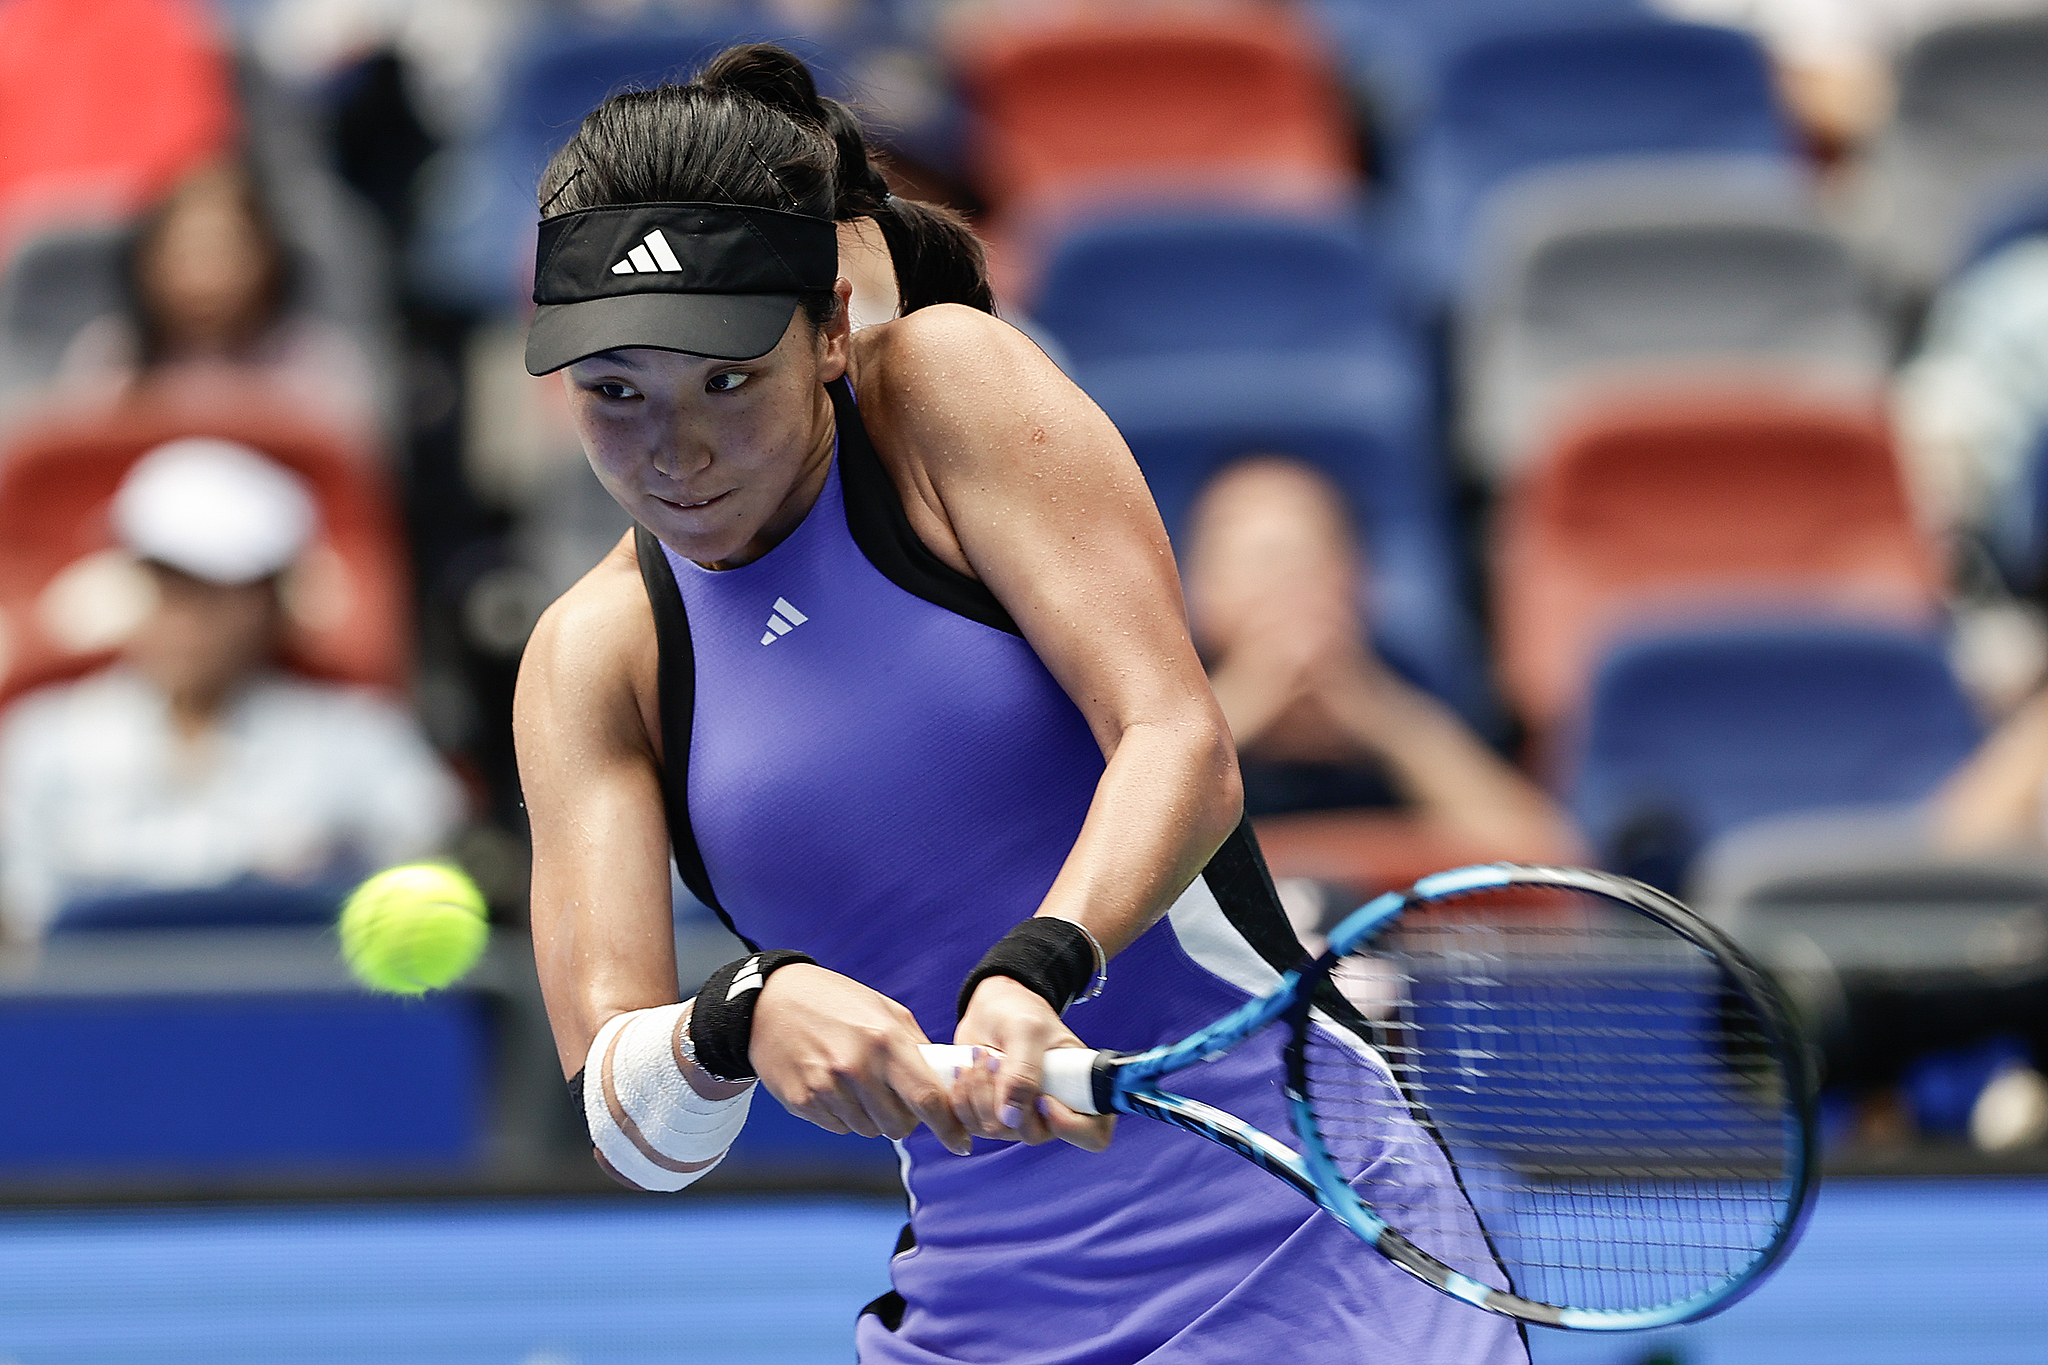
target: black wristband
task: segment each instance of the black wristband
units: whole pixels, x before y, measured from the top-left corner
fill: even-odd
[[[696,997],[689,1020],[688,1034],[696,1063],[715,1079],[736,1083],[755,1080],[749,1054],[753,1016],[760,990],[769,975],[783,967],[800,963],[815,965],[815,959],[798,951],[779,950],[753,954],[721,967],[710,976]]]
[[[1101,968],[1093,938],[1077,924],[1054,917],[1033,917],[1016,925],[986,953],[962,984],[956,1003],[956,1015],[963,1017],[976,987],[989,976],[1007,976],[1044,998],[1060,1014],[1094,984]]]

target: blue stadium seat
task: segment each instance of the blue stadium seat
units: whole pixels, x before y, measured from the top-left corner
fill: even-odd
[[[1646,18],[1654,13],[1646,0],[1310,0],[1309,12],[1335,43],[1352,80],[1366,93],[1384,130],[1396,134],[1414,123],[1434,97],[1446,56],[1480,38],[1504,32],[1527,32]]]
[[[1189,214],[1104,221],[1072,233],[1053,252],[1032,311],[1033,320],[1051,332],[1076,364],[1223,350],[1323,351],[1378,344],[1396,315],[1394,285],[1372,241],[1352,222],[1258,216]]]
[[[1746,154],[1795,156],[1795,139],[1777,101],[1767,58],[1755,39],[1730,29],[1682,23],[1637,21],[1493,35],[1469,44],[1446,61],[1437,95],[1408,148],[1393,155],[1403,232],[1429,287],[1441,291],[1459,276],[1474,215],[1489,193],[1519,172],[1566,162],[1652,154]]]
[[[1100,224],[1072,237],[1056,253],[1034,316],[1066,351],[1074,377],[1116,422],[1144,470],[1170,534],[1178,535],[1203,483],[1231,458],[1262,452],[1294,455],[1326,471],[1353,507],[1372,566],[1371,601],[1376,642],[1389,662],[1486,730],[1495,725],[1477,629],[1460,592],[1455,533],[1424,354],[1413,330],[1402,320],[1377,251],[1354,224],[1245,217],[1200,217]]]
[[[1706,842],[1748,821],[1803,810],[1888,805],[1921,800],[1973,751],[1982,734],[1979,722],[1936,639],[1873,627],[1818,623],[1699,631],[1642,638],[1616,648],[1598,671],[1569,783],[1571,805],[1585,835],[1607,865],[1676,890],[1693,853]]]

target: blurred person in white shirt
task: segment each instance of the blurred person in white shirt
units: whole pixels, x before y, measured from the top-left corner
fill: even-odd
[[[112,514],[120,540],[145,568],[156,602],[115,665],[85,679],[32,692],[0,718],[0,928],[19,942],[36,940],[69,905],[149,893],[281,888],[323,895],[378,867],[431,853],[444,843],[465,811],[461,793],[407,712],[369,691],[288,676],[276,667],[284,613],[279,584],[317,528],[315,504],[300,479],[247,447],[204,437],[159,446],[135,466],[116,495]]]

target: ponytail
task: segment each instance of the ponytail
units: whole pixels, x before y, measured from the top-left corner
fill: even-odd
[[[983,244],[959,213],[945,207],[894,196],[857,118],[844,104],[819,94],[809,69],[795,55],[771,44],[750,44],[728,49],[705,67],[695,83],[707,90],[741,94],[820,131],[833,143],[837,156],[832,217],[839,221],[871,217],[883,233],[897,280],[901,314],[939,303],[959,303],[992,314],[996,311]]]

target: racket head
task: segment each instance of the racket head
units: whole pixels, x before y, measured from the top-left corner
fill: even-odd
[[[1814,1123],[1806,1050],[1775,987],[1728,939],[1668,896],[1628,879],[1582,869],[1489,865],[1439,874],[1357,912],[1332,932],[1328,951],[1304,969],[1289,1018],[1288,1089],[1303,1162],[1321,1204],[1409,1272],[1474,1305],[1529,1322],[1587,1330],[1630,1330],[1698,1319],[1737,1301],[1794,1245],[1814,1191]]]

